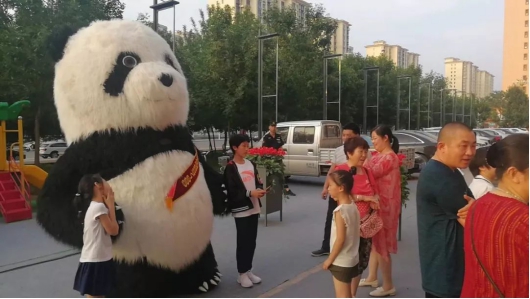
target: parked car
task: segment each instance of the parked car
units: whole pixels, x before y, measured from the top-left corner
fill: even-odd
[[[474,129],[474,132],[476,132],[476,135],[479,136],[487,137],[491,141],[491,145],[492,144],[501,140],[502,138],[502,136],[497,132],[489,130],[483,129]]]
[[[497,133],[502,137],[500,138],[504,138],[508,136],[509,134],[505,132],[504,131],[497,128],[492,128],[488,129],[485,130],[487,130],[495,132],[493,133]]]
[[[342,134],[340,122],[331,120],[314,120],[312,121],[304,121],[282,122],[277,124],[277,134],[280,134],[285,143],[282,148],[287,152],[284,157],[285,171],[286,176],[292,175],[318,177],[322,175],[326,175],[334,158],[334,151],[342,142],[341,136]],[[255,145],[257,147],[261,146],[263,140],[259,140]]]
[[[331,120],[313,120],[311,121],[304,121],[282,122],[277,124],[277,134],[280,134],[285,143],[283,148],[286,152],[284,159],[284,163],[286,167],[285,172],[287,177],[292,175],[318,177],[319,176],[325,176],[329,170],[334,159],[335,149],[342,144],[342,128],[340,122]],[[363,136],[369,143],[373,149],[372,141],[367,136]],[[262,140],[255,143],[256,148],[261,146]]]
[[[505,128],[503,129],[509,130],[514,133],[524,133],[528,134],[528,131],[524,128]]]
[[[68,147],[66,142],[62,141],[54,141],[50,142],[44,142],[40,145],[39,154],[44,158],[57,158],[61,155],[63,155],[65,151]]]
[[[420,172],[425,165],[432,157],[436,151],[437,138],[428,133],[423,131],[401,130],[393,133],[399,142],[400,148],[414,148],[415,154],[415,158],[414,167],[408,171],[412,173]]]
[[[20,154],[18,148],[17,149],[13,148],[12,152],[9,147],[7,148],[6,149],[6,157],[9,161],[11,153],[12,155],[14,160],[18,161],[20,158]],[[26,159],[26,155],[24,152],[24,159]]]

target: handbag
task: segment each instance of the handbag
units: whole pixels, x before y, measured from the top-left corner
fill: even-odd
[[[362,238],[371,238],[375,235],[381,230],[383,226],[383,222],[377,210],[371,209],[370,213],[361,219],[360,224],[360,234]],[[370,183],[374,187],[372,187],[375,191],[375,186],[370,179],[370,175],[365,167],[364,170]]]
[[[363,238],[371,238],[375,235],[381,230],[383,226],[383,222],[381,218],[379,216],[377,210],[372,209],[370,213],[362,219],[361,218],[360,229],[360,236]]]
[[[493,279],[490,275],[481,261],[479,257],[475,247],[473,229],[474,219],[476,204],[471,208],[473,209],[471,217],[471,221],[470,230],[471,239],[472,249],[477,260],[480,266],[484,272],[487,278],[492,285],[499,298],[505,298],[505,297],[496,284]]]

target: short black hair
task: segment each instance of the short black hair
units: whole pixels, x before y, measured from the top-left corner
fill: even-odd
[[[248,135],[244,134],[234,134],[236,135],[232,135],[229,140],[229,145],[231,150],[234,150],[234,147],[238,147],[244,142],[250,142],[250,139]]]
[[[349,154],[351,154],[356,150],[354,149],[361,148],[367,150],[369,149],[369,144],[363,137],[357,136],[347,140],[344,144],[344,151],[347,157],[349,152]]]
[[[349,130],[353,131],[356,135],[360,135],[360,127],[354,123],[349,123],[344,126],[343,126],[342,130]]]
[[[473,176],[476,176],[480,174],[480,168],[483,167],[490,167],[487,162],[486,158],[489,147],[481,147],[483,148],[478,148],[474,157],[471,161],[469,165],[469,169]]]
[[[510,167],[514,167],[521,172],[529,168],[529,134],[525,133],[516,133],[508,136],[490,146],[486,157],[487,163],[496,169],[496,175],[498,179],[501,179],[504,174]]]

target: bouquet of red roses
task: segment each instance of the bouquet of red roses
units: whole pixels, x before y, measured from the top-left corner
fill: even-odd
[[[274,174],[282,175],[281,176],[283,180],[285,168],[283,161],[284,155],[287,153],[282,149],[277,149],[266,147],[261,147],[259,148],[253,148],[249,150],[248,154],[247,159],[253,162],[258,166],[264,167],[267,171],[267,175]]]

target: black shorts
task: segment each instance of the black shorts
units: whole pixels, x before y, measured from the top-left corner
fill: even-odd
[[[342,267],[331,264],[328,268],[334,278],[342,282],[347,283],[351,283],[353,278],[354,278],[359,275],[360,275],[358,267],[358,264],[353,267]]]

